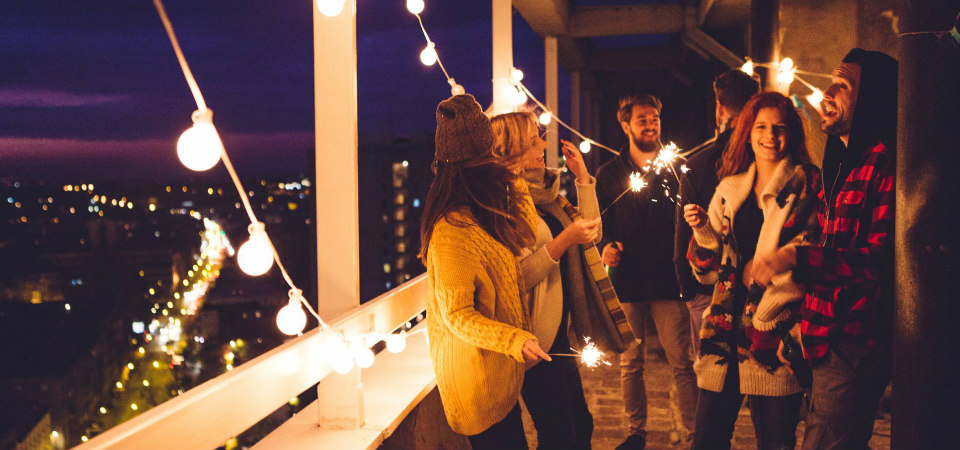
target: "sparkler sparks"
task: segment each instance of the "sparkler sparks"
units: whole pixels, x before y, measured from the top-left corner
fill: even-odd
[[[577,357],[587,368],[595,368],[602,364],[610,366],[611,363],[603,359],[604,354],[590,339],[590,337],[584,337],[585,345],[580,353],[573,349],[570,349],[575,353],[567,354],[557,354],[551,353],[550,356],[558,356]]]
[[[632,172],[629,176],[629,183],[630,189],[634,192],[638,192],[647,186],[647,182],[644,179],[644,175],[639,172]]]

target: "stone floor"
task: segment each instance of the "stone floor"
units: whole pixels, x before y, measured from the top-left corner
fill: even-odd
[[[593,450],[613,450],[625,437],[625,424],[619,377],[618,358],[608,358],[612,364],[593,369],[581,368],[585,394],[589,408],[594,417],[595,428],[592,440]],[[645,371],[648,400],[647,449],[678,449],[689,448],[689,444],[683,445],[679,442],[680,437],[677,428],[675,401],[671,401],[673,384],[671,372],[654,336],[648,336],[647,360]],[[742,406],[736,425],[732,446],[734,450],[756,449],[756,442],[748,408]],[[889,408],[880,408],[884,411],[876,422],[870,445],[873,450],[888,450],[890,446],[890,421]],[[529,416],[524,409],[523,414],[525,428],[531,449],[536,449],[536,434]],[[798,425],[798,449],[802,441],[803,422]]]

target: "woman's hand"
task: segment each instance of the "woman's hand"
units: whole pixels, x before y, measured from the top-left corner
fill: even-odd
[[[684,206],[684,218],[691,228],[695,229],[703,227],[707,222],[707,213],[703,208],[695,204],[689,204]]]
[[[561,139],[563,156],[566,158],[566,165],[576,177],[578,182],[585,185],[590,179],[590,175],[587,169],[584,161],[578,149],[571,142]]]
[[[545,246],[548,253],[553,260],[558,261],[571,245],[588,244],[595,242],[599,236],[601,219],[598,217],[593,219],[578,219],[567,226],[557,237],[546,244]]]
[[[619,264],[623,248],[623,244],[619,242],[614,242],[606,245],[603,249],[601,259],[603,264],[610,267],[615,267]]]
[[[793,269],[796,265],[796,249],[794,245],[788,245],[781,248],[774,253],[763,254],[759,254],[754,258],[755,262],[752,266],[752,277],[754,282],[764,286],[771,284],[773,276]]]
[[[551,357],[541,349],[536,339],[529,339],[523,344],[522,352],[525,363],[535,362],[543,359],[548,361],[552,361]]]

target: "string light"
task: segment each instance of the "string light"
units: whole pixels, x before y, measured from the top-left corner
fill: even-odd
[[[345,0],[317,0],[316,2],[318,10],[324,15],[328,17],[335,17],[339,15],[343,11],[344,7]]]
[[[551,113],[547,112],[544,112],[539,115],[539,121],[542,125],[546,126],[550,124],[552,121],[552,117]]]
[[[180,160],[187,168],[196,171],[204,171],[213,167],[220,159],[224,148],[219,136],[212,122],[212,111],[208,109],[196,110],[192,115],[194,125],[182,133],[177,143],[177,153]]]
[[[518,107],[524,105],[527,101],[528,97],[521,89],[517,88],[515,89],[511,89],[510,96],[510,102],[514,107]]]
[[[406,331],[402,331],[397,334],[391,334],[386,337],[385,340],[387,350],[392,353],[399,353],[405,349],[406,345]]]
[[[288,335],[297,335],[301,333],[306,325],[307,317],[300,305],[303,300],[302,291],[298,289],[292,289],[288,292],[289,298],[288,304],[279,310],[276,319],[277,325],[281,332]]]
[[[423,0],[406,0],[406,9],[413,14],[418,15],[423,12],[425,8],[425,4]]]
[[[265,231],[263,223],[257,222],[249,225],[248,230],[250,237],[239,249],[237,253],[237,261],[242,271],[249,275],[254,276],[264,275],[272,266],[274,258],[272,246]]]
[[[428,42],[425,48],[421,52],[419,57],[422,64],[426,66],[431,66],[438,61],[438,55],[435,49],[435,44],[432,42]]]
[[[514,67],[514,68],[511,69],[511,77],[515,83],[522,81],[524,74],[521,70]]]
[[[351,348],[356,365],[362,369],[371,367],[375,360],[375,356],[371,350],[365,345],[363,345],[363,340],[358,339],[351,342]]]
[[[590,152],[591,150],[592,144],[591,146],[591,141],[587,139],[585,139],[578,146],[580,151],[585,154]]]
[[[740,70],[751,76],[755,75],[754,74],[754,65],[752,61],[748,58],[747,58],[745,63],[741,66]]]

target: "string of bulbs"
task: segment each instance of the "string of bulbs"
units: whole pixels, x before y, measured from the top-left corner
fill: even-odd
[[[162,22],[197,106],[191,117],[193,125],[180,136],[177,143],[177,153],[180,160],[188,169],[195,171],[207,171],[222,161],[238,192],[250,222],[248,227],[249,239],[236,251],[237,262],[241,270],[251,276],[260,276],[269,271],[275,263],[289,288],[287,305],[280,309],[276,317],[276,323],[281,332],[288,335],[298,335],[304,330],[307,320],[304,308],[317,320],[322,331],[326,332],[322,350],[334,371],[344,374],[350,372],[355,365],[362,368],[369,368],[374,362],[375,356],[369,348],[383,340],[389,352],[398,353],[406,347],[407,332],[403,329],[398,333],[383,333],[372,331],[364,335],[347,337],[341,332],[333,332],[303,296],[303,291],[296,286],[286,269],[262,222],[258,220],[246,193],[213,122],[213,112],[208,107],[182,51],[171,23],[161,0],[152,0]],[[339,15],[343,10],[345,0],[316,0],[317,9],[325,16],[332,17]],[[448,78],[455,93],[458,88],[462,94],[463,88]],[[408,7],[416,0],[408,0]],[[421,11],[424,3],[420,0]],[[424,36],[429,40],[424,29]]]

